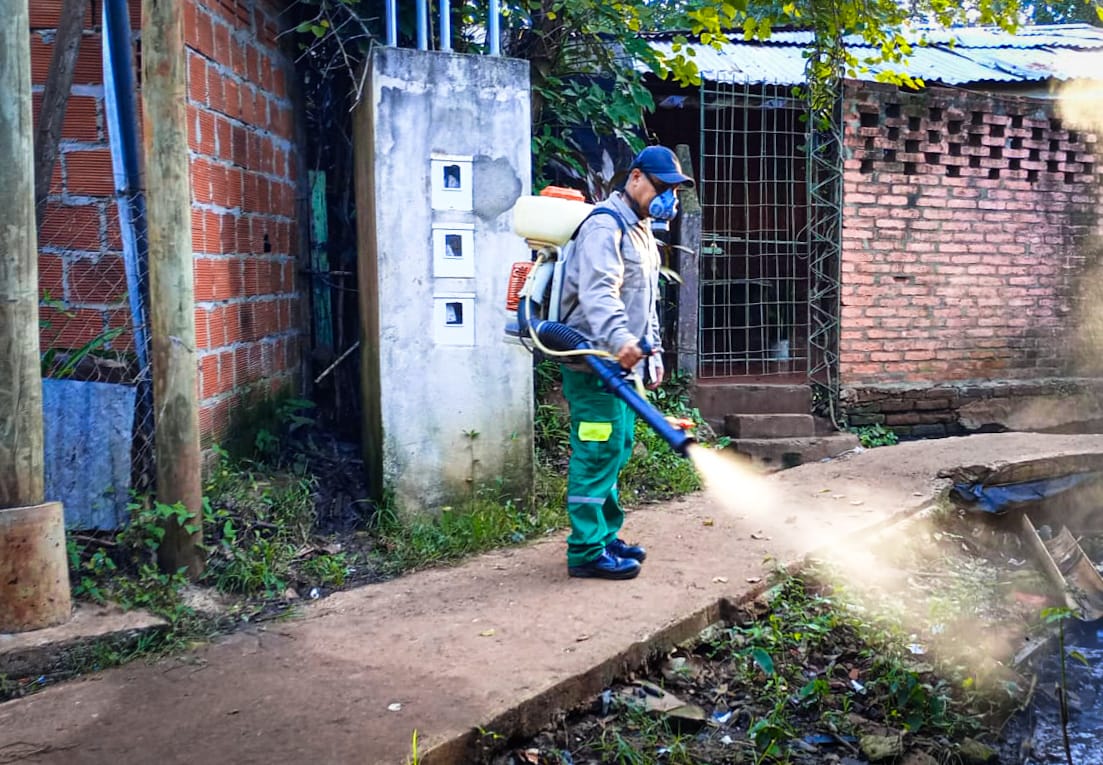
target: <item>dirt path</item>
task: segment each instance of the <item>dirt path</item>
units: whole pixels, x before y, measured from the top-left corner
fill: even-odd
[[[715,498],[701,494],[680,501],[643,507],[628,515],[627,536],[649,546],[649,558],[640,577],[626,583],[566,578],[561,534],[527,547],[485,555],[453,568],[432,570],[338,594],[305,609],[301,619],[238,633],[188,655],[152,664],[138,662],[0,705],[0,762],[26,761],[37,763],[403,763],[410,754],[411,732],[418,729],[421,754],[436,746],[432,761],[464,762],[459,753],[474,728],[536,730],[556,708],[585,699],[650,650],[689,637],[717,617],[719,600],[742,598],[757,587],[774,562],[791,561],[813,549],[928,504],[947,483],[936,475],[945,468],[1086,454],[1103,456],[1103,437],[1000,434],[904,444],[778,473],[758,484],[738,482]]]

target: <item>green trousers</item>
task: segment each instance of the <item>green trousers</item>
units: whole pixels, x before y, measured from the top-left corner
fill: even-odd
[[[624,520],[624,514],[619,502],[617,483],[619,473],[631,456],[634,442],[635,413],[621,400],[605,389],[596,375],[561,366],[564,395],[569,405],[571,421],[570,443],[571,453],[568,472],[567,507],[572,530],[567,539],[567,566],[581,565],[600,556],[607,544],[616,538]]]

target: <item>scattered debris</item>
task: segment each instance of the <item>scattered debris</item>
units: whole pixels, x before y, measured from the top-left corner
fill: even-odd
[[[1095,621],[1103,617],[1103,578],[1097,570],[1067,526],[1062,525],[1057,534],[1053,535],[1048,526],[1036,528],[1030,516],[1024,512],[1021,519],[1023,536],[1039,564],[1069,608],[1073,610],[1082,621]]]
[[[887,736],[879,735],[869,735],[861,737],[859,747],[863,755],[872,762],[878,762],[893,759],[903,754],[903,735],[899,733]]]
[[[876,546],[877,575],[846,580],[834,591],[830,565],[812,563],[816,573],[772,581],[769,590],[736,606],[731,626],[716,625],[657,660],[647,675],[602,692],[590,713],[571,716],[541,734],[540,765],[563,762],[562,753],[570,753],[575,763],[618,762],[627,750],[641,754],[640,762],[786,762],[796,765],[934,765],[941,762],[984,763],[1006,754],[983,742],[1038,697],[1053,703],[1052,684],[1040,683],[1035,674],[1039,661],[1052,656],[1053,646],[1038,629],[1048,581],[1023,554],[1023,543],[1015,530],[949,515],[924,522],[933,524]],[[1082,543],[1089,555],[1103,549],[1102,536]]]

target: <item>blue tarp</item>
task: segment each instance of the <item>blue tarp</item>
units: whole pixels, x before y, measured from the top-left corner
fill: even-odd
[[[974,505],[973,509],[996,514],[1003,514],[1013,505],[1045,499],[1057,495],[1099,476],[1094,473],[1081,473],[1014,484],[994,485],[986,485],[982,483],[959,483],[954,485],[953,491],[956,496]]]

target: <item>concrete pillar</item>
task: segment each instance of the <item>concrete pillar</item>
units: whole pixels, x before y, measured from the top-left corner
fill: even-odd
[[[369,85],[356,117],[356,172],[359,231],[365,460],[376,495],[392,488],[402,511],[413,512],[460,504],[483,486],[527,503],[533,485],[532,358],[523,348],[503,341],[506,294],[510,263],[529,259],[528,247],[512,232],[510,210],[520,195],[531,193],[529,72],[526,61],[396,48],[375,48],[370,62]]]

